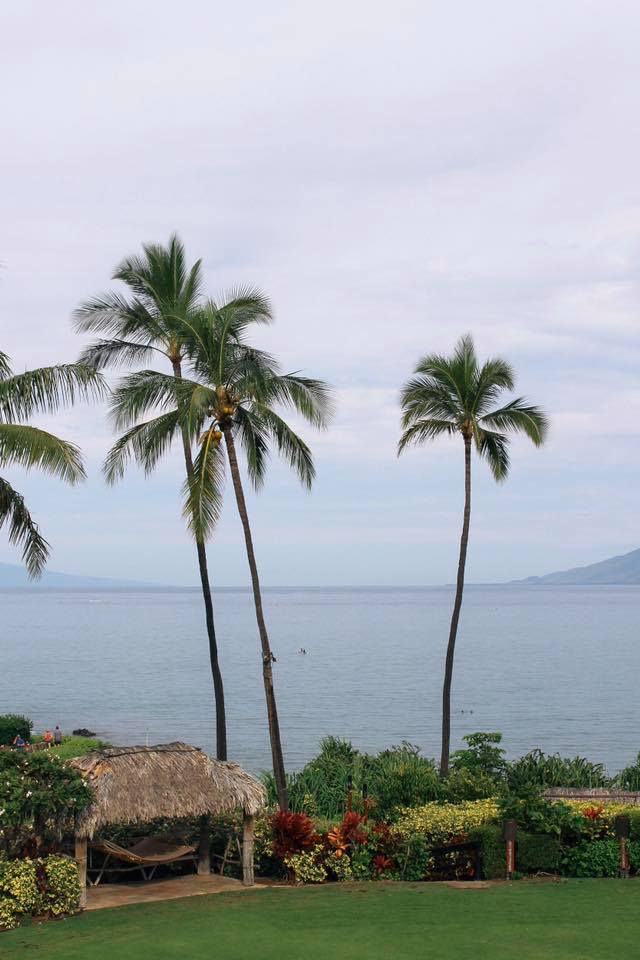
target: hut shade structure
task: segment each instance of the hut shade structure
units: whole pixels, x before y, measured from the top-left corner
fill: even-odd
[[[76,857],[80,867],[84,891],[86,883],[86,844],[110,825],[143,823],[159,818],[201,818],[199,872],[209,872],[208,816],[242,809],[244,824],[243,851],[243,882],[249,886],[253,881],[253,822],[255,814],[264,807],[266,800],[265,790],[261,783],[235,763],[214,760],[198,748],[179,742],[153,746],[114,747],[92,752],[68,762],[82,773],[94,792],[94,801],[79,817],[76,824]]]

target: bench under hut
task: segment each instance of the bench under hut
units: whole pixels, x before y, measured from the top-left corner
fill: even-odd
[[[197,861],[199,875],[210,873],[209,817],[241,809],[243,813],[243,833],[242,856],[243,884],[248,886],[254,883],[253,855],[255,814],[265,806],[265,791],[261,783],[235,763],[213,760],[199,748],[178,742],[154,746],[113,747],[95,751],[69,762],[84,775],[94,792],[94,801],[78,818],[75,829],[75,854],[79,867],[83,901],[81,906],[85,906],[87,875],[87,845],[105,828],[112,825],[145,823],[158,818],[200,818],[200,838]]]

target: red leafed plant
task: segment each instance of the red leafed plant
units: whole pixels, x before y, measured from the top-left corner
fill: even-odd
[[[329,842],[335,849],[336,856],[341,857],[346,853],[349,846],[353,844],[361,844],[367,841],[367,833],[361,829],[365,817],[355,812],[347,812],[341,824],[337,826],[326,835]]]
[[[320,838],[315,831],[313,823],[307,814],[278,811],[273,817],[271,823],[273,834],[273,848],[275,855],[282,859],[293,854],[306,850],[318,843]]]
[[[585,808],[582,813],[584,817],[593,821],[594,821],[600,818],[604,811],[604,806],[599,805],[595,805]]]
[[[356,812],[351,811],[346,813],[340,826],[340,832],[348,843],[364,843],[367,839],[367,834],[361,828],[364,821],[364,817]]]
[[[373,859],[373,866],[376,873],[382,873],[393,869],[394,865],[393,861],[382,854],[377,854]]]

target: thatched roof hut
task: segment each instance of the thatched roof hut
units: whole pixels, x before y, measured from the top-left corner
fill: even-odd
[[[76,856],[86,877],[86,843],[109,825],[119,823],[143,823],[158,818],[201,817],[200,872],[209,872],[207,816],[242,809],[244,816],[244,839],[243,862],[245,883],[253,883],[253,817],[266,803],[266,793],[261,783],[235,763],[213,760],[198,748],[179,742],[153,746],[114,747],[95,751],[68,762],[84,775],[94,791],[95,800],[79,817],[76,826]]]
[[[149,747],[141,746],[105,748],[70,761],[87,779],[95,794],[95,802],[80,816],[76,832],[78,836],[91,838],[105,826],[116,823],[138,823],[160,818],[182,818],[224,813],[239,809],[252,816],[265,806],[265,790],[261,783],[235,763],[213,760],[198,748],[179,742]]]

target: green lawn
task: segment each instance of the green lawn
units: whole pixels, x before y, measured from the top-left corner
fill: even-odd
[[[162,960],[166,958],[241,960],[398,960],[403,958],[521,960],[598,960],[621,955],[633,956],[632,944],[640,940],[640,883],[635,881],[601,880],[576,880],[556,883],[519,882],[482,889],[457,889],[427,884],[332,885],[314,888],[256,890],[111,909],[0,934],[0,954],[3,959],[41,957],[50,960]]]
[[[78,736],[66,736],[61,745],[52,747],[50,751],[66,759],[82,756],[91,751],[109,746],[109,744],[98,739]],[[33,738],[35,743],[43,740],[42,734]]]

